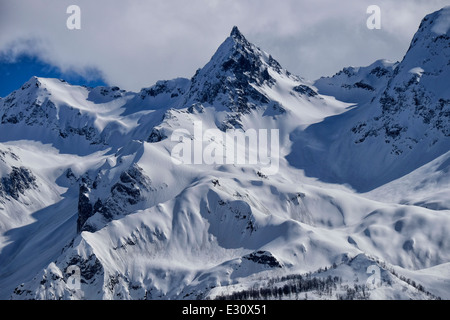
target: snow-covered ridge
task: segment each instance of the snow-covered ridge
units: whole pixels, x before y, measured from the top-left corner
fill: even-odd
[[[448,46],[444,34],[434,32],[434,20],[441,27],[449,8],[426,17],[403,61],[396,63],[380,60],[367,67],[350,67],[330,78],[321,78],[314,83],[289,73],[271,56],[249,42],[236,26],[207,64],[190,79],[163,80],[137,93],[124,91],[117,87],[90,88],[74,86],[56,79],[34,78],[0,102],[0,299],[198,299],[271,294],[274,288],[287,288],[280,298],[338,298],[377,299],[383,298],[422,299],[449,298],[450,229],[448,153],[450,149],[448,131],[448,89],[440,85],[449,81]],[[279,130],[279,172],[269,177],[261,165],[213,164],[174,164],[170,153],[177,142],[171,139],[174,130],[183,129],[195,140],[194,123],[202,123],[203,130],[254,129]],[[380,286],[368,290],[366,286],[369,268],[380,271]],[[79,270],[79,289],[70,285],[73,269]],[[321,284],[328,289],[322,292],[311,283]],[[309,286],[310,290],[299,289],[300,285]]]
[[[355,109],[313,126],[300,135],[289,159],[292,164],[300,168],[305,167],[307,175],[319,177],[327,181],[348,183],[357,190],[368,191],[401,177],[424,165],[447,152],[450,145],[449,137],[450,119],[450,91],[447,84],[450,77],[450,52],[449,39],[446,34],[438,35],[430,30],[439,17],[445,16],[450,8],[446,8],[425,17],[413,39],[410,48],[401,62],[391,66],[392,70],[377,89],[367,91],[363,97],[358,97],[356,89],[335,95],[358,103]],[[320,92],[333,90],[345,81],[359,80],[357,76],[361,69],[347,69],[348,76],[345,71],[330,79],[322,78],[316,82]],[[314,145],[305,144],[305,139],[314,141]],[[321,163],[321,167],[310,164]]]
[[[334,96],[339,100],[361,104],[362,103],[368,102],[375,98],[380,91],[384,89],[391,78],[398,63],[391,62],[387,60],[379,60],[366,67],[351,67],[345,68],[332,77],[323,77],[315,81],[314,85],[318,88],[321,94]]]

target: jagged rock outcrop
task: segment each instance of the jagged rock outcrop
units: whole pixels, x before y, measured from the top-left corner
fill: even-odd
[[[86,178],[80,187],[78,205],[78,213],[77,228],[78,232],[86,231],[93,232],[97,230],[102,225],[98,225],[99,218],[103,224],[108,222],[114,219],[125,215],[130,212],[130,208],[145,200],[145,194],[154,191],[151,180],[143,171],[139,166],[135,164],[127,170],[121,173],[117,182],[111,186],[109,190],[101,189],[97,188],[100,182],[98,179],[93,180]],[[88,220],[96,215],[95,222],[89,224]]]
[[[90,191],[86,184],[82,184],[79,189],[78,211],[77,228],[77,232],[80,232],[85,229],[83,229],[87,220],[94,214],[93,209],[93,205],[91,204],[89,195]]]
[[[30,170],[24,167],[18,168],[13,166],[11,172],[7,175],[1,178],[0,183],[0,198],[11,198],[19,201],[19,197],[24,194],[26,190],[32,189],[38,187],[36,183],[36,178]]]

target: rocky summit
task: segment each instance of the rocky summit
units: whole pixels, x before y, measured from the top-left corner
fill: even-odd
[[[136,93],[115,87],[74,86],[63,80],[33,77],[20,88],[0,100],[0,299],[133,299],[138,300],[267,299],[450,299],[450,71],[450,6],[425,17],[402,61],[379,60],[368,66],[345,68],[333,76],[310,81],[286,71],[272,56],[248,41],[236,26],[208,62],[189,79],[163,80]],[[192,153],[183,143],[202,153],[193,153],[191,163],[173,161],[174,149],[187,157]],[[224,154],[231,154],[240,161],[217,161]],[[267,169],[276,162],[276,171]],[[238,150],[246,150],[241,159]]]

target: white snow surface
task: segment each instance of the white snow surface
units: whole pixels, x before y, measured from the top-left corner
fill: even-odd
[[[340,276],[342,284],[332,294],[314,290],[283,298],[337,299],[346,293],[346,288],[366,284],[368,267],[375,266],[381,270],[381,285],[363,296],[370,299],[450,299],[450,174],[449,89],[450,69],[448,40],[435,39],[446,32],[449,10],[449,6],[432,15],[436,24],[423,23],[403,61],[395,64],[381,59],[369,67],[348,69],[332,78],[323,78],[313,83],[289,73],[268,54],[248,42],[236,27],[205,67],[192,78],[162,81],[137,93],[106,87],[92,88],[73,86],[61,80],[34,78],[0,102],[0,299],[198,299],[215,298],[251,288],[286,284],[288,280],[269,281],[280,277],[307,274],[318,279]],[[178,142],[171,141],[171,134],[179,128],[193,134],[195,122],[201,122],[204,129],[278,129],[280,134],[279,171],[273,175],[266,175],[264,165],[190,164],[175,165],[170,153]],[[80,269],[80,289],[71,288],[67,271],[71,265]],[[434,113],[421,108],[420,98],[435,108]],[[77,230],[80,213],[87,211],[91,213]],[[206,147],[211,141],[196,141]],[[250,145],[250,155],[258,150]]]

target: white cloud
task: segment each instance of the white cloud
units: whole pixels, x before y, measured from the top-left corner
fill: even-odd
[[[327,0],[320,1],[282,0],[145,0],[124,1],[116,0],[59,0],[0,0],[0,51],[11,56],[25,50],[64,70],[74,69],[80,72],[89,67],[100,69],[109,83],[133,90],[148,86],[161,79],[168,79],[180,76],[191,77],[197,69],[206,63],[231,30],[233,25],[237,25],[249,39],[279,60],[281,64],[292,72],[311,79],[334,73],[344,66],[369,64],[378,58],[401,59],[408,47],[409,43],[421,20],[427,14],[446,5],[445,1],[394,1],[380,0],[376,2],[356,0],[343,1]],[[366,28],[366,8],[373,3],[379,5],[382,11],[382,30],[372,32]],[[73,3],[81,7],[81,31],[71,31],[66,28],[67,7]]]

